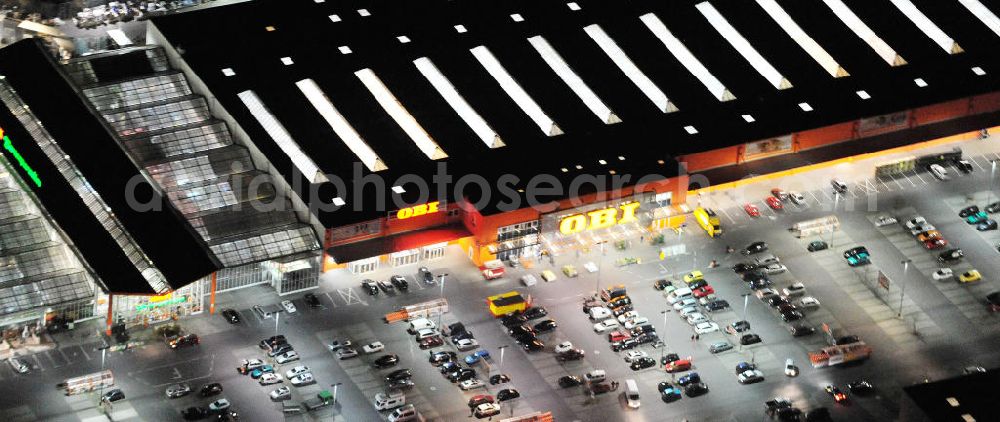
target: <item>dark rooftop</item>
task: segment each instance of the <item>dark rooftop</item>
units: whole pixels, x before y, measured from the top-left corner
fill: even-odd
[[[90,111],[63,76],[43,45],[36,40],[24,40],[0,50],[0,72],[78,169],[146,255],[162,273],[171,287],[178,288],[209,274],[219,267],[214,257],[168,201],[154,194],[148,182],[135,187],[135,199],[141,203],[158,204],[163,210],[141,212],[130,205],[125,193],[129,181],[140,176],[138,169],[104,127],[99,118]],[[43,185],[27,184],[111,292],[122,293],[155,293],[102,224],[87,207],[83,199],[67,181],[6,106],[0,103],[0,125],[17,145],[19,152],[37,173]],[[28,176],[18,168],[18,173],[24,180]]]
[[[974,373],[953,378],[922,384],[917,384],[903,388],[904,392],[924,413],[928,420],[939,422],[950,422],[991,421],[996,420],[997,399],[996,386],[1000,384],[1000,370],[993,369],[983,373]],[[965,419],[963,415],[969,415],[973,419]]]
[[[908,64],[892,67],[821,2],[778,1],[791,18],[851,75],[835,78],[778,25],[759,4],[751,1],[716,1],[710,3],[792,86],[783,90],[761,75],[709,22],[693,1],[642,1],[432,0],[417,2],[364,1],[262,0],[153,19],[154,23],[276,167],[293,184],[307,179],[292,174],[293,164],[236,95],[251,89],[322,172],[350,181],[356,157],[295,84],[311,78],[388,169],[377,172],[390,184],[406,173],[430,179],[438,162],[446,163],[450,175],[480,174],[493,184],[506,172],[518,177],[509,194],[537,174],[552,174],[565,185],[576,175],[632,174],[632,182],[646,174],[676,175],[674,157],[998,90],[1000,38],[957,1],[913,0],[914,5],[965,51],[950,55],[889,2],[846,0],[845,4]],[[448,157],[434,161],[426,156],[380,105],[354,72],[371,69]],[[428,57],[507,146],[490,149],[415,66],[414,59]],[[514,102],[469,50],[484,45],[564,134],[550,137]],[[607,55],[583,28],[596,23],[679,110],[664,114]],[[652,12],[736,98],[722,102],[675,57],[640,17]],[[527,39],[540,34],[622,123],[606,124],[563,81]],[[349,192],[338,192],[348,206],[318,214],[324,225],[333,228],[383,216],[372,195]],[[482,208],[484,215],[498,212],[502,198],[495,193]],[[307,201],[317,196],[328,203],[335,190],[326,185],[316,195],[302,194]],[[416,203],[415,195],[408,191],[403,198]],[[799,103],[808,103],[813,111],[804,112]]]

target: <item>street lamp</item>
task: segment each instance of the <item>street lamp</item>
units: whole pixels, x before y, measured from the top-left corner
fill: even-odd
[[[333,389],[333,405],[335,406],[337,405],[338,397],[338,386],[342,385],[342,382],[338,382],[334,384],[330,384]]]
[[[502,369],[504,358],[504,352],[507,347],[509,347],[509,345],[502,345],[504,346],[499,346],[498,349],[500,352],[500,360],[498,369],[502,374]]]
[[[751,294],[749,293],[745,293],[741,295],[744,299],[744,303],[743,316],[742,321],[747,322],[747,324],[749,324],[747,320],[748,301]],[[739,350],[737,351],[741,352],[743,344],[740,341]]]
[[[282,310],[278,310],[274,312],[275,318],[275,335],[277,335],[279,326],[278,327],[280,316],[280,312],[281,314]]]
[[[833,213],[835,215],[837,207],[839,200],[839,192],[835,191],[834,192],[834,202],[832,215]],[[835,235],[835,229],[832,229],[831,232],[830,240],[828,246],[828,247],[832,249],[833,247],[833,239]]]
[[[905,289],[907,282],[907,274],[909,265],[912,261],[911,259],[907,259],[900,262],[903,264],[904,269],[903,274],[903,278],[901,286],[900,300],[899,309],[897,314],[897,318],[901,318]]]
[[[993,182],[997,166],[997,160],[991,160],[991,169],[990,178],[988,184],[987,199],[986,204],[988,207],[991,202],[991,196],[993,188]]]
[[[601,275],[603,271],[604,266],[605,246],[608,240],[603,240],[594,244],[600,246],[601,257],[599,257],[599,261],[598,274],[595,286],[595,297],[600,294],[600,287]]]
[[[443,274],[439,274],[440,280],[439,282],[440,286],[440,298],[443,299],[443,292],[445,284],[445,277],[449,275],[447,272]],[[442,323],[442,317],[443,313],[441,309],[438,309],[438,330],[443,330]]]
[[[666,333],[667,329],[667,316],[671,309],[667,309],[660,312],[663,316],[664,328],[664,333]],[[666,348],[666,344],[664,343],[661,347],[661,356],[660,361],[662,364],[662,362],[664,358]]]

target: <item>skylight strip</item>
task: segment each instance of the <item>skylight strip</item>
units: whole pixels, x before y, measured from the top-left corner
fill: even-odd
[[[667,48],[676,59],[708,89],[710,93],[720,101],[728,101],[736,98],[686,47],[683,43],[672,34],[655,14],[647,13],[639,18]]]
[[[370,171],[374,172],[384,170],[388,168],[382,160],[370,147],[354,128],[336,108],[318,85],[311,79],[304,79],[296,82],[296,85],[314,107],[327,122],[342,141]]]
[[[899,66],[907,63],[896,51],[877,35],[852,11],[840,0],[823,0],[839,19],[860,38],[864,41],[881,57],[891,66]]]
[[[381,106],[403,130],[426,156],[433,160],[447,158],[447,155],[430,136],[426,131],[391,92],[377,75],[369,67],[355,72],[357,76]]]
[[[547,136],[555,136],[563,133],[559,127],[540,107],[505,69],[486,46],[478,46],[469,50],[473,55],[508,95],[539,127]]]
[[[572,69],[544,37],[537,35],[527,39],[546,63],[598,118],[607,125],[621,122],[617,115],[600,99]]]
[[[765,11],[788,35],[793,40],[823,68],[827,72],[835,78],[840,77],[849,76],[848,72],[821,46],[801,28],[775,0],[755,0]]]
[[[758,52],[712,5],[708,1],[696,4],[696,7],[716,31],[726,39],[754,69],[777,89],[786,89],[792,87],[791,83]]]
[[[1000,18],[985,6],[978,0],[958,0],[964,6],[984,24],[991,30],[999,36],[1000,36]]]
[[[585,31],[629,79],[664,113],[676,111],[677,109],[669,100],[659,87],[644,74],[610,36],[597,24],[593,24],[583,27]]]
[[[239,92],[238,96],[254,117],[284,153],[288,156],[303,175],[312,183],[318,183],[327,182],[328,180],[318,167],[302,150],[283,126],[261,101],[252,90]]]
[[[913,4],[910,0],[890,0],[896,7],[927,36],[942,48],[949,54],[954,54],[963,52],[962,48]]]
[[[468,103],[446,76],[444,76],[428,57],[421,57],[413,61],[418,70],[431,84],[459,116],[489,148],[496,148],[505,146],[500,137],[488,124]]]

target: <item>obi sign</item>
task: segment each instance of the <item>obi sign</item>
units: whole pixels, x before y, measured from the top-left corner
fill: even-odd
[[[565,217],[559,221],[559,229],[562,234],[573,234],[588,230],[592,230],[610,227],[614,225],[630,223],[638,221],[636,214],[636,210],[640,207],[640,202],[630,202],[614,207],[592,211],[582,214],[578,214]]]
[[[406,219],[427,214],[435,213],[439,211],[439,201],[436,201],[401,209],[396,212],[396,217],[399,219]]]

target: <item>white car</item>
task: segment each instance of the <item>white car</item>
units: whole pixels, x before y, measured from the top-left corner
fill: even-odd
[[[286,310],[287,313],[295,313],[297,310],[294,304],[289,300],[285,300],[281,302],[282,307]]]
[[[376,341],[371,343],[364,345],[362,349],[364,353],[369,354],[378,352],[384,350],[384,346],[380,341]]]
[[[775,289],[767,287],[769,288],[762,288],[764,289],[757,290],[755,294],[758,299],[762,300],[766,300],[774,296],[778,296],[779,294]]]
[[[608,331],[620,325],[617,320],[612,319],[608,319],[593,325],[593,327],[595,332],[600,333],[604,333],[602,332]]]
[[[792,191],[788,193],[789,197],[790,200],[794,203],[798,205],[802,205],[806,203],[806,199],[804,195],[800,193],[795,191]]]
[[[279,383],[284,382],[281,376],[277,374],[271,373],[264,373],[259,380],[260,385],[267,385]]]
[[[805,292],[805,287],[803,283],[799,282],[796,282],[791,285],[787,287],[782,290],[783,296],[787,297],[802,296]]]
[[[464,391],[480,388],[484,388],[486,384],[482,381],[474,378],[475,379],[471,379],[463,381],[459,384],[460,389]]]
[[[629,311],[617,317],[619,322],[624,324],[626,322],[638,316],[638,313],[635,311]]]
[[[288,378],[292,378],[300,374],[306,373],[310,371],[310,369],[306,366],[297,366],[287,371],[286,370],[285,376]]]
[[[685,308],[678,311],[678,315],[682,318],[685,318],[690,315],[696,313],[700,312],[699,308],[695,306],[690,306]]]
[[[799,368],[796,366],[791,358],[787,358],[785,363],[785,367],[784,371],[786,376],[793,377],[797,376],[799,373]]]
[[[909,229],[914,229],[914,228],[928,223],[927,222],[922,216],[914,216],[913,218],[905,223],[905,226]]]
[[[932,276],[934,280],[947,280],[952,279],[954,275],[952,269],[948,268],[940,268],[934,272]]]
[[[697,299],[691,297],[680,300],[673,304],[673,308],[676,310],[680,310],[687,307],[697,305]]]
[[[634,327],[645,324],[649,322],[648,318],[640,316],[637,317],[625,322],[624,327],[631,330]]]
[[[358,356],[358,352],[352,347],[344,347],[337,350],[336,354],[337,354],[338,359],[343,360],[351,358]]]
[[[763,373],[760,371],[755,369],[753,370],[748,370],[738,375],[738,382],[741,384],[747,384],[764,381]]]
[[[646,352],[638,350],[630,350],[624,354],[624,359],[627,363],[631,363],[635,361],[648,356]]]
[[[588,262],[584,264],[584,268],[590,273],[593,273],[598,271],[598,266],[593,262]]]
[[[208,407],[210,411],[217,412],[227,409],[231,406],[230,402],[226,398],[222,398],[209,404]]]
[[[464,351],[474,349],[479,347],[477,340],[469,338],[471,339],[462,339],[455,342],[455,345],[459,351]]]
[[[820,302],[815,298],[811,296],[806,296],[801,299],[798,304],[800,308],[809,309],[814,309],[820,307]]]
[[[699,324],[694,327],[694,331],[698,334],[705,334],[719,331],[719,326],[714,322],[704,322]]]
[[[270,392],[270,398],[273,400],[282,400],[289,399],[291,395],[290,392],[290,387],[284,386]]]
[[[533,286],[537,284],[537,279],[534,275],[528,274],[521,277],[521,282],[522,282],[524,286],[529,286],[527,287]]]
[[[565,341],[556,345],[554,350],[557,354],[569,351],[574,349],[574,347],[572,343],[568,341]]]
[[[898,222],[896,218],[888,215],[882,215],[877,218],[875,222],[875,227],[882,227],[894,224]]]
[[[709,321],[707,317],[699,312],[697,312],[687,316],[687,322],[691,325],[696,325],[705,322]]]
[[[613,316],[612,312],[608,308],[604,307],[594,307],[589,309],[590,319],[595,321],[611,317]]]
[[[787,267],[785,265],[777,263],[773,263],[775,264],[770,264],[762,268],[769,275],[773,275],[783,273],[787,271]]]
[[[255,358],[251,359],[246,359],[242,360],[242,365],[248,373],[249,372],[260,367],[264,365],[264,362],[260,359]]]
[[[290,379],[291,383],[296,386],[305,385],[315,383],[314,376],[310,373],[304,373],[296,376]]]
[[[275,360],[278,364],[282,364],[294,361],[299,360],[299,355],[293,349],[284,353],[275,356]]]
[[[934,176],[940,180],[944,181],[945,180],[949,180],[948,171],[944,167],[939,164],[931,164],[928,169]]]
[[[911,234],[912,236],[916,236],[923,232],[928,231],[936,230],[936,228],[932,225],[928,223],[924,223],[926,224],[916,226],[912,229],[911,230]]]

